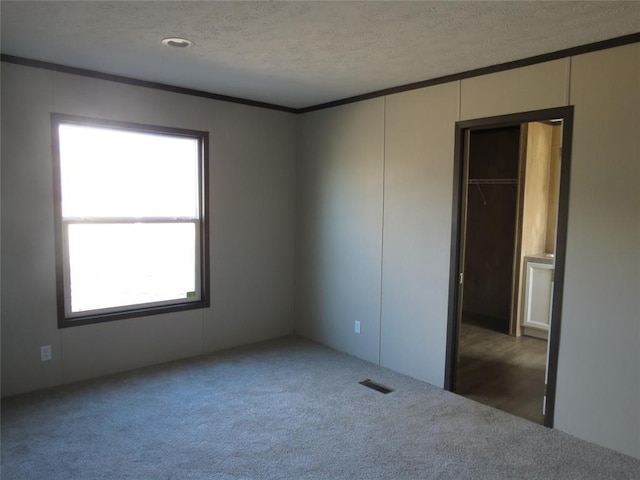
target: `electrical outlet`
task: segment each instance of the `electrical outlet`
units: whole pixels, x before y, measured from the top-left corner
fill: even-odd
[[[355,333],[360,334],[361,332],[361,322],[357,320],[355,322],[354,329]]]
[[[51,346],[49,345],[45,345],[40,347],[41,359],[41,361],[50,361],[52,358],[52,353]]]

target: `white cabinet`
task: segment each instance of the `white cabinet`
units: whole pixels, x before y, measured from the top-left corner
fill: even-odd
[[[553,286],[554,266],[552,263],[526,259],[525,293],[522,325],[525,329],[524,333],[533,335],[546,337],[550,324]]]

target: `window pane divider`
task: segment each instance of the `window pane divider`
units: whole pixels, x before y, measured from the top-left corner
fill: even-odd
[[[145,223],[149,224],[156,223],[190,223],[199,222],[198,217],[65,217],[61,220],[66,224],[124,224]]]

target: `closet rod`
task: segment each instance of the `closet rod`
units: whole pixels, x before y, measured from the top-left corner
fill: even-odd
[[[467,184],[478,184],[476,185],[485,184],[498,184],[496,185],[505,184],[517,184],[519,180],[515,179],[469,179]]]

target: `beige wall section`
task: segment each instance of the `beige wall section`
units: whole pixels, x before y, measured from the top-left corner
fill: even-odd
[[[296,332],[337,349],[376,363],[379,363],[380,296],[382,245],[382,211],[384,132],[384,97],[307,114],[301,117],[299,144],[298,189],[298,261],[296,317]],[[354,323],[358,319],[361,323],[361,334],[354,333]]]
[[[563,316],[557,391],[556,427],[572,434],[635,456],[640,457],[640,310],[638,301],[640,286],[640,44],[577,56],[572,59],[571,103],[576,105],[573,145],[570,206]]]
[[[53,112],[64,113],[116,120],[171,126],[181,125],[185,128],[202,130],[203,122],[200,98],[112,82],[64,73],[53,72]],[[2,64],[8,68],[20,68],[9,64]]]
[[[212,208],[210,246],[211,260],[212,308],[208,311],[204,329],[205,350],[209,351],[293,333],[293,312],[296,191],[295,168],[296,117],[288,113],[205,100],[203,102],[205,129],[212,132],[211,197]]]
[[[61,329],[61,347],[58,351],[58,356],[62,356],[63,383],[69,383],[139,367],[202,354],[202,335],[203,313],[196,309],[175,314],[160,315]]]
[[[451,210],[453,179],[454,135],[458,112],[459,83],[455,82],[430,88],[411,91],[389,96],[386,101],[383,282],[382,294],[381,365],[442,387],[444,378],[451,228]]]
[[[295,198],[295,137],[296,119],[294,115],[10,64],[2,63],[2,298],[2,392],[5,396],[76,380],[180,358],[293,332],[293,301]],[[211,209],[211,254],[212,308],[58,330],[56,316],[50,111],[210,131]],[[39,361],[39,345],[52,344],[53,361]]]
[[[2,353],[2,395],[58,385],[62,380],[61,344],[56,315],[55,266],[53,256],[53,213],[52,208],[53,188],[49,113],[52,109],[53,80],[51,72],[23,67],[8,66],[2,63],[2,106],[1,115],[2,137],[1,166],[2,171],[1,200],[2,260],[1,271],[2,303],[1,307]],[[52,360],[44,363],[40,361],[39,347],[46,344],[51,345],[53,352]]]
[[[462,80],[461,85],[461,120],[466,120],[550,108],[567,105],[568,97],[568,87],[569,59],[567,58],[496,73]]]

